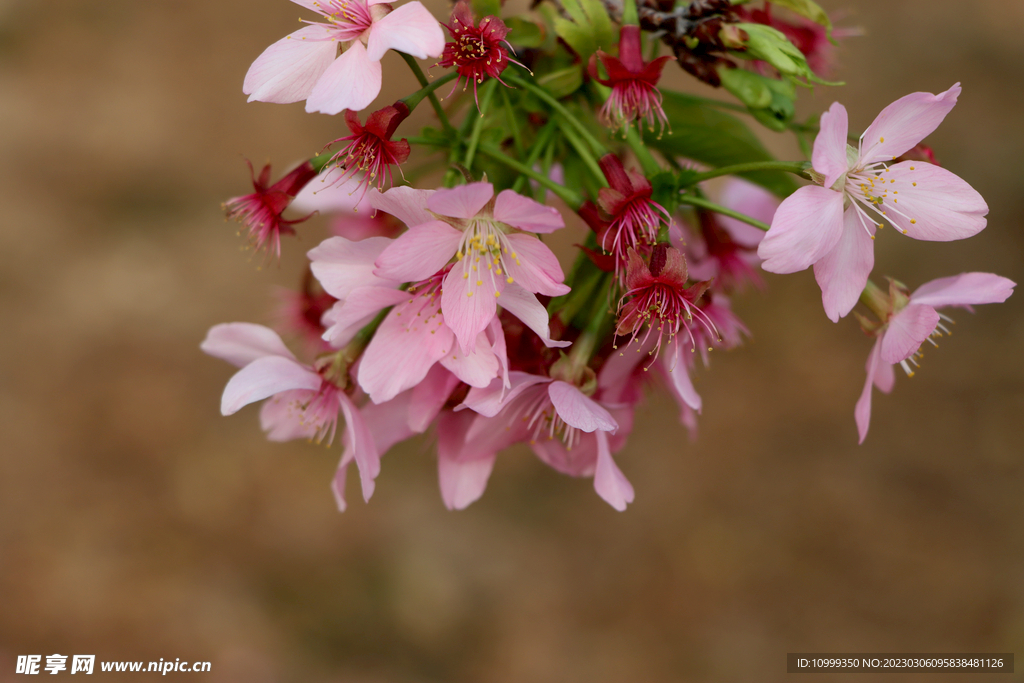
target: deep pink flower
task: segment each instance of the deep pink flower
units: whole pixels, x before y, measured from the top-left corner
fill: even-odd
[[[821,186],[803,186],[781,204],[758,251],[766,271],[792,274],[813,265],[827,315],[834,321],[847,314],[856,303],[872,269],[874,232],[887,221],[903,234],[921,240],[948,241],[970,237],[985,228],[988,207],[979,193],[957,176],[937,166],[916,160],[889,164],[933,131],[955,104],[961,89],[959,83],[938,96],[922,92],[908,95],[887,106],[862,135],[858,150],[847,145],[847,111],[837,102],[821,118],[821,128],[814,144],[812,159],[815,172],[821,176]]]
[[[250,169],[254,190],[252,194],[231,198],[223,204],[227,217],[239,221],[248,231],[248,237],[255,251],[266,250],[273,253],[279,258],[281,253],[280,234],[296,234],[292,225],[307,220],[309,216],[294,220],[283,219],[282,214],[299,192],[316,176],[316,172],[307,160],[272,185],[269,184],[271,169],[270,164],[265,165],[257,178],[251,163],[247,161]]]
[[[382,81],[380,60],[388,49],[394,49],[421,59],[439,56],[444,48],[444,37],[439,24],[419,1],[409,2],[392,11],[391,5],[380,0],[291,0],[321,15],[325,21],[321,23],[312,22],[266,49],[251,66],[245,78],[243,91],[251,101],[286,103],[306,100],[306,111],[336,114],[346,109],[359,111],[369,106],[380,92]],[[342,54],[338,55],[338,44],[348,45]]]
[[[971,309],[972,304],[1003,303],[1012,293],[1015,283],[1003,277],[987,273],[971,272],[928,282],[909,295],[893,282],[891,286],[887,306],[889,312],[883,323],[871,332],[878,337],[866,364],[867,379],[861,395],[856,405],[855,416],[861,444],[867,435],[870,420],[872,385],[889,394],[894,384],[893,364],[899,363],[910,377],[914,375],[910,365],[918,366],[921,344],[927,341],[937,346],[933,338],[951,333],[942,321],[951,322],[949,318],[937,312],[936,308],[953,306]]]
[[[472,82],[476,99],[478,85],[483,83],[486,77],[493,78],[501,82],[500,75],[510,63],[519,63],[509,58],[511,47],[506,40],[509,29],[500,19],[494,16],[483,17],[478,26],[474,24],[473,15],[467,2],[460,0],[453,9],[449,24],[444,25],[454,39],[445,45],[439,65],[446,68],[455,67],[459,77],[456,81],[456,86],[465,79],[466,84]]]
[[[641,50],[639,26],[625,25],[620,28],[619,57],[615,58],[600,50],[590,57],[588,68],[591,77],[600,83],[611,88],[611,94],[600,112],[601,117],[615,130],[624,129],[635,120],[646,121],[648,128],[653,131],[656,121],[660,126],[662,132],[669,123],[662,107],[662,97],[657,87],[664,65],[672,57],[664,56],[656,59],[649,63],[644,62]],[[603,80],[599,75],[596,61],[599,58],[609,77]]]
[[[596,233],[598,243],[605,252],[610,252],[615,261],[615,271],[620,277],[628,259],[628,251],[645,249],[655,243],[662,221],[671,225],[671,218],[666,209],[651,199],[653,187],[646,177],[631,170],[626,170],[618,156],[608,154],[601,158],[599,163],[610,186],[598,191],[598,207],[587,201],[579,210],[580,215]]]
[[[325,168],[338,169],[342,172],[334,178],[332,183],[344,183],[352,179],[359,179],[355,192],[361,187],[364,194],[368,187],[375,184],[378,191],[383,190],[384,185],[393,186],[392,166],[399,166],[407,160],[411,151],[408,141],[404,139],[396,141],[390,140],[399,124],[409,116],[410,111],[404,102],[399,101],[371,114],[368,118],[365,127],[360,123],[357,114],[351,110],[345,110],[345,120],[352,134],[334,140],[329,147],[340,142],[348,143],[330,158]]]
[[[625,280],[625,292],[620,302],[616,335],[630,337],[630,341],[642,344],[653,339],[653,347],[650,352],[656,359],[664,344],[678,344],[676,337],[682,329],[689,340],[691,348],[696,348],[696,338],[692,327],[704,326],[714,339],[719,338],[710,319],[696,304],[711,283],[705,280],[686,288],[687,272],[683,255],[677,249],[659,244],[654,248],[649,267],[634,250],[630,250]]]
[[[433,277],[455,259],[443,280],[440,305],[445,322],[455,334],[464,353],[472,352],[478,336],[495,317],[498,302],[543,337],[547,337],[548,317],[534,294],[557,296],[569,292],[556,256],[536,237],[514,229],[536,233],[550,233],[565,225],[558,211],[506,189],[494,197],[493,185],[484,181],[454,188],[431,191],[394,188],[371,199],[374,206],[403,220],[411,228],[382,252],[376,262],[375,275],[398,282],[416,282]],[[563,346],[568,344],[546,340],[549,345]]]
[[[465,431],[463,449],[455,458],[463,463],[492,460],[498,451],[516,442],[527,441],[540,459],[557,470],[572,476],[593,476],[595,491],[616,510],[623,511],[634,498],[633,488],[613,460],[610,439],[619,429],[619,423],[607,408],[565,381],[513,371],[510,375],[511,387],[507,391],[497,379],[485,388],[471,389],[463,405],[479,414]],[[631,421],[631,411],[623,411],[627,420]]]
[[[345,391],[312,367],[299,363],[274,331],[259,325],[244,323],[227,323],[211,328],[201,346],[202,351],[242,368],[229,381],[222,396],[221,411],[225,416],[233,414],[248,404],[267,399],[260,413],[262,426],[271,440],[280,441],[302,438],[331,442],[336,431],[339,412],[344,413],[346,424],[343,442],[359,467],[364,497],[367,501],[374,491],[374,480],[380,471],[379,452],[363,417]]]

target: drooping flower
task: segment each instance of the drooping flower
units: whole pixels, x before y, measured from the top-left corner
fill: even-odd
[[[229,416],[250,403],[270,399],[262,407],[260,415],[262,427],[272,441],[281,441],[304,438],[330,443],[335,435],[339,412],[344,414],[346,427],[342,440],[359,467],[364,497],[367,501],[374,491],[374,480],[380,471],[379,452],[360,412],[344,390],[328,377],[327,373],[299,363],[274,331],[262,326],[248,323],[228,323],[212,327],[200,348],[208,354],[229,362],[241,368],[229,381],[222,396],[221,413]]]
[[[616,510],[623,511],[634,498],[634,489],[613,460],[609,438],[619,430],[619,424],[608,409],[568,382],[514,371],[510,373],[511,388],[506,390],[497,379],[487,387],[470,390],[463,405],[480,414],[465,432],[463,449],[457,458],[463,463],[489,459],[492,463],[496,452],[518,441],[527,441],[539,458],[555,469],[572,476],[593,476],[596,492]]]
[[[490,183],[478,182],[454,188],[430,191],[398,187],[373,197],[374,206],[403,220],[411,228],[383,250],[376,262],[376,276],[399,282],[416,282],[433,277],[455,259],[443,280],[440,303],[445,323],[455,333],[464,354],[472,351],[478,337],[495,317],[499,303],[538,333],[550,345],[563,346],[568,344],[547,339],[548,315],[533,294],[558,296],[568,292],[560,265],[549,248],[531,233],[550,233],[565,225],[558,211],[506,189],[496,196]]]
[[[649,267],[633,249],[629,253],[625,284],[626,290],[620,302],[616,335],[630,337],[630,341],[642,344],[653,339],[653,346],[650,352],[655,358],[660,354],[663,344],[678,344],[677,336],[681,329],[687,337],[691,348],[696,348],[697,339],[691,327],[702,326],[716,339],[720,338],[709,317],[696,304],[710,285],[708,280],[686,287],[687,273],[683,255],[676,249],[659,243],[653,250]]]
[[[454,40],[445,44],[443,53],[438,65],[447,68],[454,66],[459,75],[455,87],[464,80],[467,85],[472,82],[474,90],[474,98],[476,98],[478,85],[482,84],[486,78],[493,78],[501,82],[500,75],[510,63],[520,64],[508,57],[511,48],[506,39],[509,30],[502,20],[494,16],[487,16],[480,20],[479,25],[475,25],[473,15],[468,3],[464,0],[460,0],[453,9],[449,24],[444,25]]]
[[[944,323],[952,323],[951,319],[935,309],[952,306],[970,309],[973,304],[1002,303],[1012,294],[1015,283],[1006,278],[988,273],[971,272],[927,282],[910,295],[897,283],[891,283],[888,298],[877,291],[871,308],[881,319],[881,324],[865,325],[866,330],[878,337],[866,364],[867,378],[863,391],[856,405],[855,416],[861,444],[867,435],[870,420],[872,385],[889,394],[894,384],[894,364],[900,364],[908,376],[914,375],[911,365],[917,366],[921,355],[920,347],[926,340],[936,346],[934,339],[951,333]]]
[[[662,133],[669,123],[662,107],[662,96],[657,87],[664,65],[672,57],[664,56],[647,63],[643,60],[640,41],[640,27],[635,25],[623,25],[620,30],[619,57],[613,57],[600,50],[590,57],[588,68],[591,77],[600,83],[611,88],[611,92],[599,115],[615,130],[624,129],[635,120],[646,122],[649,129],[653,131],[657,122]],[[605,80],[599,76],[596,61],[599,58],[609,77]]]
[[[418,0],[407,3],[393,10],[391,4],[376,0],[291,0],[321,15],[325,22],[313,22],[268,47],[252,65],[245,78],[242,91],[253,101],[288,103],[306,100],[306,111],[336,114],[346,109],[359,111],[369,106],[380,92],[382,81],[381,59],[387,50],[394,49],[421,59],[439,56],[444,48],[444,37],[438,22]],[[347,46],[338,56],[338,44]]]
[[[411,149],[407,139],[395,141],[391,139],[400,123],[408,117],[410,112],[404,102],[399,101],[371,114],[368,118],[365,127],[360,123],[357,114],[351,110],[345,110],[345,120],[352,134],[334,140],[329,146],[342,142],[348,143],[331,157],[325,168],[342,171],[331,179],[332,184],[341,183],[358,178],[356,190],[365,193],[369,186],[376,185],[377,191],[382,191],[385,184],[393,186],[392,166],[399,166],[408,159]]]
[[[874,232],[888,222],[899,232],[919,240],[948,241],[970,237],[985,228],[988,208],[982,196],[962,179],[940,167],[917,161],[890,163],[936,129],[955,104],[961,89],[958,83],[940,95],[920,92],[903,97],[885,108],[863,134],[857,150],[847,145],[847,110],[837,102],[821,118],[821,127],[813,148],[812,163],[822,186],[803,186],[781,204],[758,251],[766,271],[791,274],[813,265],[827,316],[835,322],[851,311],[866,283],[874,263],[873,246]]]
[[[270,183],[271,164],[265,165],[257,178],[251,163],[247,161],[251,173],[254,193],[229,199],[223,205],[227,218],[236,220],[248,229],[248,239],[256,252],[264,249],[280,258],[281,249],[280,238],[281,234],[295,234],[294,224],[307,220],[309,216],[294,220],[283,219],[282,214],[301,190],[317,175],[309,161],[304,162],[273,184]]]
[[[653,187],[646,177],[634,171],[625,169],[620,159],[609,153],[598,161],[610,187],[599,190],[597,206],[588,201],[580,208],[579,213],[596,233],[598,245],[613,256],[615,263],[615,272],[620,277],[628,259],[628,250],[645,250],[655,243],[662,222],[671,224],[671,217],[666,209],[651,199]]]

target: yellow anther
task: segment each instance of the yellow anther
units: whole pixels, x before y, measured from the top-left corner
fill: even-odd
[[[496,298],[499,297],[500,297],[501,293],[502,292],[496,291],[494,293]]]
[[[474,293],[475,292],[470,291],[466,293],[468,297],[472,297]]]
[[[482,280],[477,280],[476,282],[477,286],[481,286],[483,284]]]
[[[916,224],[916,219],[910,219],[911,224]]]
[[[911,165],[910,170],[915,170],[915,168],[916,167],[912,166]]]
[[[880,137],[880,143],[884,143],[884,137]]]
[[[918,183],[914,182],[911,184],[916,187],[918,185],[916,184]]]
[[[506,281],[510,284],[514,282],[514,281],[513,277],[509,276]]]

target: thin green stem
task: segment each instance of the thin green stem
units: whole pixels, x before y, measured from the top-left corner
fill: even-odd
[[[432,82],[402,100],[410,110],[414,110],[419,103],[426,97],[430,95],[439,87],[449,82],[458,77],[458,72],[451,72]]]
[[[517,75],[511,75],[506,78],[510,82],[531,92],[546,103],[574,127],[579,134],[593,149],[600,157],[608,153],[604,145],[594,137],[586,127],[563,105],[544,88],[521,78]]]
[[[696,174],[688,178],[695,184],[707,180],[727,175],[758,171],[782,171],[802,175],[811,165],[803,162],[769,161],[752,162],[727,166]]]
[[[576,192],[553,181],[545,175],[509,157],[496,147],[487,143],[483,143],[478,146],[480,152],[516,171],[536,181],[553,192],[574,210],[578,209],[583,202],[582,197]]]
[[[526,166],[532,169],[538,159],[543,151],[551,147],[551,139],[557,125],[554,119],[545,124],[538,133],[525,162]],[[513,191],[520,192],[527,183],[527,176],[521,175],[515,182],[512,187]]]
[[[658,173],[662,170],[660,166],[654,157],[644,144],[637,131],[633,125],[628,125],[626,129],[626,139],[628,144],[634,153],[640,163],[645,175],[650,177]]]
[[[603,186],[607,186],[607,180],[597,161],[592,155],[584,142],[575,133],[571,127],[562,126],[561,131],[567,142],[573,147],[584,163],[592,173],[595,179]]]
[[[429,81],[414,57],[403,52],[399,52],[400,56],[404,59],[423,88],[425,88],[429,85]],[[428,94],[431,104],[443,127],[447,131],[454,131],[454,129],[449,121],[447,116],[436,95],[432,90]]]
[[[497,83],[497,80],[490,80],[482,88],[483,92],[480,105],[479,114],[474,124],[470,140],[467,149],[463,164],[466,169],[471,169],[477,148],[483,128],[483,124],[491,103]]]
[[[734,218],[765,231],[769,230],[770,226],[747,215],[727,208],[701,198],[685,194],[680,196],[679,201],[682,203],[712,211],[727,216]]]
[[[519,158],[526,158],[526,153],[517,117],[512,107],[509,91],[506,87],[501,90],[503,101],[509,126],[511,130],[516,152]]]

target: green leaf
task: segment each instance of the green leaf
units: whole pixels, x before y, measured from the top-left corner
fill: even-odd
[[[611,49],[616,43],[616,38],[611,21],[601,0],[561,0],[561,4],[571,19],[559,18],[554,20],[555,32],[578,54],[584,64],[597,49]]]
[[[525,17],[517,16],[505,20],[505,24],[510,30],[508,37],[509,42],[514,45],[526,48],[539,48],[545,43],[544,27]]]
[[[829,18],[823,9],[816,3],[812,0],[772,0],[773,4],[777,6],[784,7],[826,28],[830,38],[831,36],[832,25]]]
[[[806,62],[806,58],[800,50],[794,46],[782,32],[772,27],[755,23],[738,23],[733,26],[740,29],[746,33],[748,37],[744,44],[746,48],[746,56],[764,61],[770,64],[783,74],[799,77],[810,77],[812,73]]]
[[[645,143],[668,155],[688,159],[714,167],[720,167],[755,161],[766,161],[774,159],[746,125],[736,118],[724,112],[710,108],[699,99],[682,93],[663,90],[663,108],[671,123],[672,133],[663,136],[659,139],[649,138]],[[765,187],[777,195],[785,197],[792,193],[798,186],[788,174],[776,171],[760,171],[742,174],[748,179]]]
[[[742,69],[722,68],[718,72],[723,86],[746,106],[752,109],[762,109],[770,105],[772,101],[772,93],[765,81],[766,79],[758,74]]]
[[[583,75],[581,65],[572,65],[568,67],[549,72],[536,78],[536,82],[547,90],[554,97],[558,99],[568,96],[577,90],[583,84]]]
[[[500,0],[471,0],[471,4],[475,19],[478,20],[488,15],[499,16],[501,9],[501,4]]]

